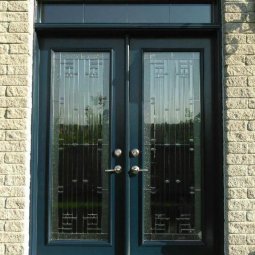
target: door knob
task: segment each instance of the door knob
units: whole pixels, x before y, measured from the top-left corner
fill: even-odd
[[[110,173],[114,173],[118,174],[122,172],[122,167],[120,165],[116,165],[113,169],[106,169],[105,172]]]
[[[114,152],[115,157],[120,157],[122,154],[122,150],[120,149],[115,149]]]
[[[138,157],[140,153],[140,151],[139,150],[135,148],[136,149],[132,149],[130,152],[131,156],[134,157]]]
[[[130,170],[130,173],[134,175],[136,175],[140,172],[148,172],[148,169],[141,169],[137,166],[132,166]]]

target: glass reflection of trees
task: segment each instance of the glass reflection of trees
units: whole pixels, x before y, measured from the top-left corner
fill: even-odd
[[[52,145],[54,151],[51,157],[52,161],[52,173],[53,177],[52,190],[52,195],[53,199],[52,206],[52,239],[107,239],[108,235],[108,176],[104,174],[102,170],[108,167],[109,143],[109,82],[110,72],[109,53],[91,53],[55,53],[52,88],[53,94],[53,100],[52,104],[54,125],[52,127],[53,138]]]

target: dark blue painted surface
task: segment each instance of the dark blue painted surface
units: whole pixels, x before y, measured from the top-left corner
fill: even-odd
[[[67,255],[71,254],[98,255],[102,254],[109,255],[159,255],[163,254],[180,255],[213,255],[216,236],[215,228],[216,220],[212,212],[215,206],[215,200],[214,189],[210,183],[215,178],[213,168],[214,146],[212,142],[213,122],[213,96],[211,70],[211,39],[127,39],[119,39],[99,38],[95,39],[67,38],[63,37],[57,38],[40,38],[39,48],[40,52],[40,67],[39,71],[40,75],[39,85],[34,91],[34,113],[36,126],[34,136],[34,159],[38,158],[38,163],[33,165],[34,176],[33,181],[33,222],[32,226],[33,240],[31,254],[50,255]],[[50,61],[52,51],[110,51],[112,55],[112,88],[111,149],[119,148],[123,149],[123,156],[119,159],[112,158],[111,167],[118,164],[122,165],[124,169],[123,174],[110,176],[111,182],[111,238],[110,242],[70,241],[48,242],[48,186],[49,169],[48,165],[49,119],[50,79],[51,66]],[[128,172],[132,165],[138,165],[142,167],[142,158],[129,158],[129,149],[138,148],[143,152],[142,132],[143,128],[142,103],[142,78],[143,74],[142,59],[143,51],[151,51],[200,51],[205,61],[201,62],[203,97],[206,98],[203,105],[205,122],[204,127],[205,160],[204,165],[206,172],[204,177],[205,189],[203,200],[203,220],[204,230],[203,242],[173,242],[143,242],[143,229],[142,225],[143,203],[142,196],[143,178],[142,174],[135,176],[130,176]]]
[[[184,255],[188,254],[200,255],[204,254],[213,255],[213,246],[216,238],[214,225],[215,219],[212,213],[212,203],[207,201],[215,201],[214,192],[210,182],[213,178],[213,146],[211,140],[212,134],[212,109],[211,68],[211,39],[131,39],[130,44],[130,131],[130,148],[137,148],[143,152],[143,86],[143,51],[159,51],[164,52],[179,51],[192,51],[200,52],[202,57],[201,66],[202,98],[206,98],[202,105],[205,122],[203,125],[204,129],[204,150],[211,153],[206,154],[203,167],[205,169],[204,178],[206,189],[203,193],[203,241],[148,241],[144,242],[143,237],[143,174],[139,172],[138,176],[132,176],[130,180],[130,237],[131,255],[158,255],[163,254]],[[137,165],[143,168],[142,163],[142,158],[132,158],[130,161],[130,166]]]
[[[39,44],[40,55],[39,84],[37,89],[38,93],[38,107],[34,110],[38,109],[39,116],[36,116],[38,123],[38,128],[34,137],[38,137],[38,142],[34,141],[35,147],[35,155],[38,155],[39,164],[34,166],[35,179],[38,180],[33,183],[33,205],[34,217],[32,227],[32,231],[35,235],[32,251],[36,251],[36,254],[58,255],[77,254],[99,255],[103,253],[108,254],[120,254],[124,245],[123,236],[114,234],[123,232],[124,226],[124,214],[125,200],[123,199],[124,189],[124,175],[109,175],[110,181],[110,201],[109,208],[111,233],[108,241],[72,240],[58,240],[53,242],[49,240],[49,206],[50,202],[49,189],[49,177],[51,174],[49,166],[49,126],[50,108],[51,52],[58,51],[66,51],[70,52],[81,51],[106,51],[111,52],[112,63],[111,88],[112,97],[111,104],[111,149],[108,155],[112,155],[111,151],[118,147],[123,149],[125,133],[117,131],[125,129],[124,124],[124,108],[123,104],[124,92],[124,39],[76,39],[60,38],[56,39],[48,38],[41,38]],[[112,157],[110,168],[117,164],[123,165],[123,157],[117,160]]]

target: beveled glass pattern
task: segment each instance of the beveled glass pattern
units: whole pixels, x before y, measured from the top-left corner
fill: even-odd
[[[201,120],[200,81],[200,53],[196,52],[146,52],[144,55],[144,145],[143,168],[150,170],[144,173],[144,240],[200,240],[202,235],[201,227]]]
[[[61,52],[52,54],[51,108],[51,117],[50,160],[50,175],[51,179],[50,190],[51,199],[50,240],[66,239],[73,240],[77,239],[100,240],[104,240],[108,239],[109,231],[109,189],[108,176],[103,171],[109,167],[109,138],[110,122],[109,103],[110,63],[110,52],[72,52]]]

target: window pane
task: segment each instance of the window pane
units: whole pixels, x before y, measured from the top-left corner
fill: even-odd
[[[108,176],[104,174],[104,169],[107,169],[109,165],[109,100],[110,62],[110,53],[90,52],[92,53],[75,53],[67,52],[65,53],[54,53],[52,59],[52,73],[51,122],[50,163],[51,175],[51,239],[55,240],[60,239],[89,239],[104,240],[108,238],[109,232],[109,227],[108,218],[109,214],[108,181]]]
[[[141,4],[65,4],[43,4],[41,10],[42,8],[41,22],[44,23],[149,23],[153,24],[154,23],[158,24],[163,23],[165,24],[170,23],[212,23],[211,14],[211,5],[209,4],[155,4],[151,5]]]
[[[144,191],[144,235],[145,240],[197,240],[201,239],[201,139],[201,111],[200,88],[200,54],[196,52],[149,52],[144,54],[144,146],[143,167],[150,170],[144,173],[145,182]]]

